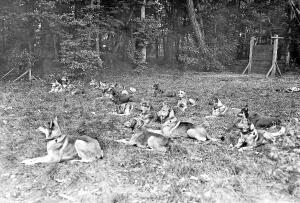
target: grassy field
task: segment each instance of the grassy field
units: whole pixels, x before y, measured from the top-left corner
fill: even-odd
[[[49,94],[50,86],[39,82],[30,83],[22,82],[12,84],[1,82],[0,87],[0,192],[0,202],[193,202],[300,202],[300,183],[299,178],[300,170],[299,139],[291,137],[283,137],[275,144],[269,144],[248,152],[240,152],[230,149],[229,145],[233,139],[237,139],[236,135],[225,132],[226,128],[234,122],[234,118],[229,117],[204,121],[203,117],[210,113],[209,98],[215,94],[228,106],[240,108],[248,103],[250,109],[267,115],[277,116],[285,121],[294,116],[299,118],[300,93],[276,92],[274,89],[300,85],[299,76],[286,76],[282,78],[269,80],[260,75],[243,76],[230,74],[187,73],[142,74],[138,75],[129,74],[101,76],[104,80],[117,81],[125,85],[137,88],[138,92],[134,97],[136,101],[144,97],[152,102],[157,111],[166,98],[152,98],[150,92],[154,81],[158,81],[164,89],[185,90],[190,97],[199,99],[197,106],[189,108],[185,113],[177,114],[181,120],[204,124],[213,138],[226,137],[220,144],[208,143],[201,143],[191,139],[175,139],[169,152],[164,154],[117,143],[113,140],[132,136],[130,131],[121,125],[135,115],[129,117],[113,115],[114,106],[110,101],[99,99],[99,92],[87,86],[85,95]],[[97,139],[104,150],[104,158],[88,164],[78,163],[37,164],[33,166],[25,166],[20,163],[23,159],[46,155],[46,143],[43,136],[35,131],[39,126],[57,114],[63,133],[78,135],[86,134]],[[167,99],[168,103],[175,105],[176,99]]]

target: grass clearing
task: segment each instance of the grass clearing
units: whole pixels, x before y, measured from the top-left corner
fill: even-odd
[[[293,151],[296,145],[299,149],[299,140],[284,139],[276,144],[270,144],[249,152],[230,151],[230,137],[237,138],[224,131],[232,123],[234,118],[226,117],[215,120],[204,121],[203,117],[209,114],[208,99],[213,95],[217,95],[225,105],[241,108],[248,102],[250,109],[267,115],[277,116],[284,120],[294,117],[299,117],[300,93],[275,92],[276,88],[300,86],[299,76],[289,76],[271,80],[259,75],[244,76],[229,74],[195,73],[188,72],[182,73],[175,73],[133,75],[129,74],[103,76],[104,80],[117,81],[125,85],[137,88],[138,92],[134,98],[138,100],[144,97],[152,102],[156,110],[165,98],[152,98],[150,92],[154,81],[158,81],[163,89],[185,90],[188,96],[199,98],[198,105],[187,109],[185,113],[181,113],[177,116],[182,120],[198,123],[204,123],[212,137],[227,137],[220,145],[209,143],[200,143],[191,139],[176,139],[172,145],[171,150],[165,154],[123,145],[112,140],[130,137],[131,132],[123,127],[123,123],[132,117],[111,115],[114,105],[109,101],[99,99],[98,91],[87,87],[85,95],[49,94],[49,86],[39,83],[30,84],[25,82],[10,84],[1,82],[0,93],[0,162],[0,202],[154,202],[299,202],[300,198],[300,154]],[[46,154],[46,143],[43,136],[35,131],[42,123],[57,115],[64,134],[84,135],[85,134],[97,139],[104,151],[104,159],[89,164],[77,163],[39,164],[32,166],[24,166],[20,162],[25,159]],[[273,146],[288,157],[282,161],[268,158]],[[177,100],[168,98],[167,103],[175,105]]]

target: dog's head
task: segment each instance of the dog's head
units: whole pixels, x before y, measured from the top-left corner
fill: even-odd
[[[166,118],[170,118],[175,117],[175,114],[173,109],[168,105],[164,103],[163,104],[163,105],[160,111],[157,112],[157,116],[159,117],[161,121],[165,120]]]
[[[176,126],[177,122],[178,124],[178,119],[174,116],[169,118],[161,125],[164,127],[171,127],[171,128],[175,126]]]
[[[179,90],[178,92],[178,96],[179,98],[183,98],[186,97],[186,92],[182,90]]]
[[[253,123],[249,120],[245,118],[241,119],[239,123],[236,125],[239,130],[240,128],[241,133],[243,134],[247,134],[255,130],[255,127]]]
[[[209,100],[209,105],[213,106],[214,108],[223,106],[222,102],[216,97],[215,96],[213,97]]]
[[[287,128],[287,133],[285,133],[289,136],[294,136],[299,137],[300,135],[300,123],[298,118],[293,118],[286,124]]]
[[[105,89],[107,89],[109,86],[107,82],[105,80],[104,82],[100,81],[99,80],[99,84],[100,88]]]
[[[46,140],[51,140],[61,136],[62,133],[61,132],[60,127],[57,120],[58,120],[56,116],[54,119],[52,119],[44,125],[39,127],[37,130],[43,133],[44,135],[45,133]]]
[[[249,117],[249,113],[248,106],[247,104],[246,106],[241,109],[241,111],[236,115],[239,117],[244,118],[248,118]]]
[[[156,82],[153,86],[154,90],[159,90],[159,84],[157,83]]]
[[[142,115],[143,114],[149,113],[152,109],[153,108],[150,102],[150,101],[143,99],[142,99],[140,103],[140,110],[142,111]]]
[[[143,120],[139,118],[134,118],[124,123],[124,126],[128,128],[131,128],[132,131],[136,130],[134,129],[139,129],[143,127],[144,125],[145,124]]]
[[[119,114],[130,114],[131,110],[133,109],[133,105],[129,103],[123,103],[125,104],[117,105],[116,108],[116,112]]]
[[[50,92],[59,92],[63,90],[63,87],[57,80],[53,83],[51,83],[52,86]]]
[[[69,78],[66,76],[64,76],[61,78],[62,84],[66,84],[65,85],[69,84]]]
[[[89,84],[91,86],[98,86],[99,84],[96,79],[92,79]]]

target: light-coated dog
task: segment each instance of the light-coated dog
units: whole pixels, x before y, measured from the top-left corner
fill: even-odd
[[[193,138],[199,141],[205,141],[209,140],[214,141],[218,141],[218,139],[211,138],[208,134],[205,128],[199,125],[196,125],[192,123],[179,121],[176,117],[170,117],[172,118],[168,118],[162,125],[162,129],[161,127],[162,134],[168,137],[174,138],[179,137],[188,137]]]
[[[138,147],[143,148],[147,148],[158,151],[162,152],[166,152],[168,149],[170,142],[170,138],[164,136],[158,133],[152,132],[145,128],[144,125],[143,121],[139,119],[134,119],[130,121],[125,123],[125,127],[127,127],[131,128],[134,132],[133,136],[129,139],[126,139],[116,140],[116,142],[123,143],[127,145],[137,146]]]
[[[183,111],[185,111],[187,109],[188,105],[195,106],[196,104],[196,100],[191,98],[188,99],[185,91],[181,90],[178,91],[178,95],[179,101],[178,99],[177,106],[175,106],[179,108]]]
[[[206,116],[206,118],[213,117],[224,116],[228,115],[237,116],[237,115],[241,110],[242,109],[228,107],[224,105],[221,101],[221,100],[216,97],[212,97],[209,102],[209,105],[213,106],[211,115],[210,116]]]
[[[103,157],[103,152],[97,140],[87,136],[72,137],[64,134],[62,134],[61,130],[56,117],[53,119],[44,126],[39,127],[37,130],[45,134],[47,143],[47,156],[38,157],[30,159],[23,160],[22,163],[26,165],[33,165],[39,163],[55,163],[70,160],[73,162],[91,162]],[[76,159],[78,157],[81,159]]]
[[[240,120],[240,122],[236,125],[239,130],[240,130],[239,134],[239,138],[237,144],[233,147],[239,149],[240,151],[252,149],[256,147],[260,144],[264,144],[268,142],[268,141],[272,141],[274,143],[278,137],[284,135],[286,132],[286,127],[282,126],[280,130],[276,130],[276,132],[272,132],[260,129],[256,129],[255,125],[248,119],[244,118]]]

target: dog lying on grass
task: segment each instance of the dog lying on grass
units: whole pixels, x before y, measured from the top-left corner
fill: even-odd
[[[132,99],[133,95],[123,94],[122,93],[117,91],[113,86],[112,88],[109,88],[111,89],[107,91],[110,92],[112,96],[112,100],[115,104],[119,105],[120,104],[126,103],[132,101]]]
[[[248,119],[253,123],[256,128],[267,128],[271,127],[275,125],[279,125],[281,124],[281,120],[277,118],[275,118],[264,116],[254,112],[250,113],[249,114],[248,105],[246,105],[246,106],[242,108],[240,112],[237,114],[238,116],[239,117]]]
[[[174,91],[165,91],[160,88],[158,83],[155,83],[153,86],[153,96],[156,97],[158,95],[166,97],[174,97],[176,96],[176,92]]]
[[[186,94],[187,93],[181,90],[179,90],[178,93],[178,97],[179,99],[177,103],[177,107],[181,109],[183,111],[185,111],[187,109],[188,105],[189,103],[189,105],[194,106],[196,105],[196,100],[192,99],[193,98],[188,99]]]
[[[91,162],[103,157],[103,152],[97,140],[87,136],[73,137],[68,136],[61,133],[60,127],[57,120],[57,116],[56,118],[47,123],[47,125],[39,127],[37,130],[45,134],[47,143],[47,154],[46,156],[23,160],[21,163],[28,165],[33,165],[37,163],[55,163],[70,160],[73,162]],[[82,158],[77,160],[76,157]]]
[[[157,112],[158,120],[158,121],[162,123],[166,121],[167,119],[175,117],[175,113],[174,111],[168,104],[164,103],[163,103],[163,105],[161,109]]]
[[[159,120],[159,118],[157,114],[151,104],[150,101],[148,101],[144,99],[142,99],[140,103],[140,105],[138,109],[139,110],[141,111],[140,118],[141,119],[146,123],[144,124],[150,124],[152,122],[158,122]]]
[[[140,118],[147,124],[151,123],[152,122],[158,122],[163,123],[167,118],[175,116],[174,110],[168,105],[164,103],[163,104],[162,108],[157,112],[156,113],[149,101],[142,99],[139,109],[141,111]]]
[[[131,103],[122,103],[124,104],[117,105],[116,108],[116,113],[120,115],[130,115],[132,111],[134,108],[133,104]]]
[[[137,119],[133,119],[133,120],[124,124],[126,128],[127,127],[131,128],[134,132],[134,134],[130,139],[126,139],[116,140],[116,142],[123,143],[127,145],[138,146],[136,147],[145,148],[150,148],[150,149],[162,152],[166,152],[168,149],[170,141],[170,138],[168,138],[160,134],[149,131],[148,129],[144,127],[144,124],[142,120]]]
[[[176,117],[171,117],[166,120],[162,125],[161,132],[162,130],[163,135],[173,138],[180,137],[188,137],[193,138],[199,141],[205,141],[209,140],[213,141],[217,141],[219,139],[210,138],[205,128],[199,125],[195,125],[189,122],[183,122],[179,121]]]
[[[249,119],[245,118],[244,118],[237,124],[237,128],[240,129],[238,143],[233,147],[239,149],[240,151],[245,150],[253,149],[261,144],[265,144],[269,141],[275,142],[277,137],[284,135],[286,133],[286,129],[285,127],[281,127],[280,131],[274,132],[269,132],[265,130],[260,130],[255,128],[255,126]]]
[[[212,115],[208,116],[207,117],[207,118],[212,117],[224,116],[229,115],[237,115],[241,110],[242,109],[235,108],[231,108],[226,106],[216,97],[212,97],[210,101],[209,100],[209,105],[213,106],[212,111]]]

